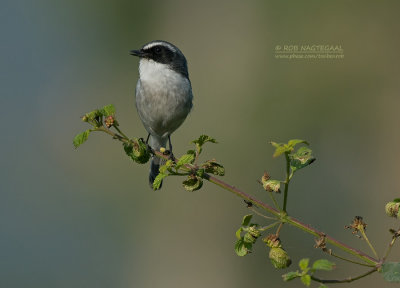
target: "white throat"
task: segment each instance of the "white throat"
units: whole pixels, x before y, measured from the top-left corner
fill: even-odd
[[[169,67],[167,64],[163,64],[150,59],[146,59],[142,58],[139,63],[139,72],[141,81],[146,82],[153,82],[162,81],[162,79],[167,77],[168,78],[172,76],[176,76],[177,73],[171,69]]]

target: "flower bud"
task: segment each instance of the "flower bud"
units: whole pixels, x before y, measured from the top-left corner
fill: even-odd
[[[271,248],[269,253],[269,257],[273,266],[277,269],[283,269],[289,267],[292,261],[287,253],[284,249],[279,247],[274,247],[276,248]]]
[[[109,128],[114,125],[114,120],[115,120],[113,116],[109,115],[111,116],[107,116],[104,121],[105,124],[107,128]]]
[[[387,203],[385,207],[386,214],[391,217],[398,218],[400,218],[400,202],[390,201],[392,202]]]

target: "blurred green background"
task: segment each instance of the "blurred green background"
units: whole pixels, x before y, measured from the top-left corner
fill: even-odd
[[[120,144],[104,135],[92,135],[88,142],[75,151],[72,145],[73,136],[87,127],[79,118],[83,113],[110,103],[114,104],[123,130],[132,136],[146,137],[134,106],[134,91],[137,79],[138,60],[128,52],[154,39],[167,40],[177,45],[186,55],[195,98],[194,109],[184,124],[173,136],[175,154],[180,155],[190,147],[189,141],[204,133],[216,137],[220,144],[205,146],[204,160],[215,157],[225,165],[227,182],[268,201],[257,181],[266,169],[273,177],[283,178],[283,159],[271,159],[273,149],[266,143],[271,140],[281,142],[294,138],[307,139],[311,144],[318,161],[294,177],[288,208],[290,213],[339,239],[368,252],[367,244],[343,229],[355,215],[364,216],[370,237],[379,253],[383,252],[390,238],[388,229],[399,224],[384,215],[384,203],[399,196],[399,75],[399,1],[44,1],[3,1],[0,10],[1,93],[0,238],[0,287],[301,287],[300,282],[282,283],[280,276],[284,272],[274,270],[269,263],[266,249],[258,242],[252,255],[242,258],[234,255],[235,232],[247,211],[241,199],[208,183],[199,192],[189,193],[183,190],[179,179],[166,179],[162,191],[152,192],[147,185],[148,165],[138,166],[125,156]],[[345,57],[341,60],[283,60],[274,58],[275,45],[342,45]],[[295,262],[306,256],[316,259],[326,257],[314,248],[313,238],[288,226],[282,232],[283,243]],[[393,287],[377,274],[344,287]],[[340,278],[359,273],[365,270],[340,263],[336,272],[320,276]],[[400,250],[396,246],[391,259],[399,261]]]

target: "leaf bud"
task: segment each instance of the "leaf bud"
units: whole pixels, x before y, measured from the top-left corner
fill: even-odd
[[[283,248],[279,247],[274,247],[276,248],[271,248],[269,254],[269,259],[270,259],[273,266],[277,269],[283,269],[289,267],[292,261],[291,260],[288,254]]]

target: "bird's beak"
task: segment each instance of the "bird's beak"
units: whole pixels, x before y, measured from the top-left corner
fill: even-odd
[[[142,50],[131,50],[130,53],[130,55],[141,57],[143,57],[147,54]]]

